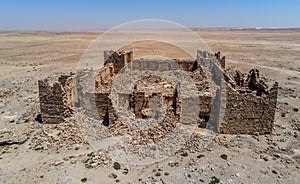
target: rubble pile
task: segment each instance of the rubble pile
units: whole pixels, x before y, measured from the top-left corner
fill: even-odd
[[[207,148],[207,146],[211,144],[211,142],[213,135],[211,134],[204,135],[199,132],[196,132],[191,135],[189,140],[185,143],[184,147],[177,152],[180,153],[186,153],[188,152],[193,153],[201,151],[203,151],[203,149]]]
[[[112,162],[110,158],[102,152],[98,151],[94,151],[96,152],[93,152],[83,155],[81,161],[85,166],[87,168],[97,168],[101,166],[106,166],[111,165]]]
[[[31,149],[38,150],[45,150],[53,148],[60,148],[65,147],[69,149],[73,149],[87,143],[86,141],[83,137],[78,126],[75,122],[74,119],[70,118],[71,119],[67,119],[63,122],[58,124],[52,124],[46,127],[42,127],[40,131],[35,134],[31,141]]]

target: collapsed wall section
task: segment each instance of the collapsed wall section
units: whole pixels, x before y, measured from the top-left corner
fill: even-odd
[[[94,93],[90,95],[94,95],[94,100],[97,112],[98,112],[99,117],[103,118],[105,124],[107,125],[115,120],[115,116],[114,111],[112,105],[112,101],[110,98],[111,88],[115,77],[120,71],[127,63],[131,62],[133,56],[132,52],[127,52],[119,51],[121,52],[108,51],[104,51],[104,61],[105,59],[104,67],[100,70],[95,79],[95,93]]]

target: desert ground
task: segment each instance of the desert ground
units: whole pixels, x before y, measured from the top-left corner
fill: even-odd
[[[77,125],[70,121],[54,125],[41,124],[34,120],[39,113],[39,102],[37,81],[51,75],[63,73],[75,72],[79,61],[86,48],[100,35],[103,31],[0,31],[0,134],[0,142],[7,140],[15,143],[10,145],[0,145],[0,183],[137,183],[285,183],[299,183],[300,179],[300,80],[300,30],[287,29],[285,30],[195,30],[214,52],[221,51],[222,55],[226,56],[227,66],[247,72],[252,68],[259,68],[263,77],[270,82],[274,80],[279,83],[279,90],[275,125],[272,134],[264,135],[227,135],[219,134],[202,149],[195,146],[183,154],[179,153],[161,162],[140,166],[125,164],[120,163],[120,169],[115,167],[113,161],[98,151],[89,146],[83,138]],[[153,42],[146,42],[124,47],[136,51],[136,57],[148,51],[148,47],[153,47],[163,55],[171,55],[175,57],[184,57],[181,52],[171,47]],[[196,139],[194,143],[200,145],[207,139]]]

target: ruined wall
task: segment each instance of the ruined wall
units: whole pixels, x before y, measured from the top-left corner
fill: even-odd
[[[194,69],[195,65],[195,61],[191,60],[174,60],[174,62],[178,63],[180,65],[181,69],[185,70],[186,71],[192,71]]]
[[[118,52],[110,51],[104,51],[104,61],[105,61],[104,65],[106,65],[110,63],[114,64],[113,65],[114,70],[114,74],[120,73],[119,72],[126,64],[130,63],[133,59],[133,52],[126,52],[122,51]]]
[[[136,82],[133,88],[133,92],[130,96],[130,107],[136,118],[156,118],[156,119],[160,116],[162,108],[166,108],[175,113],[174,106],[176,102],[176,91],[174,87],[171,83],[160,77],[155,75],[151,75],[143,78]]]
[[[146,103],[145,92],[135,92],[132,97],[131,104],[132,109],[133,107],[134,113],[136,118],[141,118],[143,117],[142,110],[145,105],[143,104]]]
[[[97,74],[93,75],[93,71],[80,71],[75,81],[74,74],[67,75],[63,75],[51,81],[50,78],[38,81],[39,88],[40,106],[42,119],[44,123],[59,123],[71,115],[74,108],[74,102],[84,109],[88,113],[104,119],[107,126],[117,121],[117,117],[112,104],[110,97],[112,83],[120,70],[126,65],[131,69],[136,70],[145,70],[166,71],[183,69],[189,73],[197,89],[191,92],[194,96],[182,96],[178,90],[178,86],[175,87],[156,79],[154,76],[144,81],[146,85],[141,85],[133,90],[130,94],[119,94],[118,103],[127,104],[137,118],[152,117],[151,113],[156,113],[155,109],[159,110],[161,101],[167,108],[167,112],[172,118],[165,117],[171,122],[175,119],[183,123],[191,123],[194,118],[188,115],[192,114],[197,116],[198,113],[199,118],[210,119],[206,127],[219,133],[234,134],[252,134],[257,133],[261,134],[270,133],[273,127],[276,107],[278,88],[277,83],[269,90],[262,80],[260,80],[258,69],[251,70],[248,76],[236,71],[232,76],[225,68],[225,57],[221,57],[220,53],[212,54],[211,53],[198,51],[196,61],[188,60],[160,60],[156,61],[144,59],[133,60],[133,53],[107,51],[104,53],[105,61],[105,65]],[[199,104],[192,106],[192,103],[199,100]],[[84,80],[92,75],[92,81]],[[95,87],[95,91],[86,89]],[[74,90],[75,83],[79,86]],[[81,98],[76,99],[79,93]]]
[[[226,62],[224,57],[221,58],[220,53],[220,52],[214,54],[206,52],[200,51],[198,49],[197,54],[197,60],[198,64],[202,67],[204,75],[210,80],[214,82],[217,86],[221,86],[222,81],[224,77],[224,73],[225,65]]]
[[[156,61],[145,59],[137,59],[139,60],[134,60],[134,61],[130,63],[128,67],[129,67],[134,70],[145,70],[162,71],[166,71],[182,69],[186,71],[192,71],[195,64],[195,61],[189,60],[168,60]]]
[[[261,134],[272,133],[276,108],[278,86],[277,82],[269,91],[265,83],[259,77],[259,71],[255,69],[250,70],[249,74],[243,74],[238,71],[233,72],[229,70],[225,70],[225,56],[221,57],[220,52],[214,54],[198,51],[197,58],[198,63],[203,67],[205,75],[212,81],[211,86],[216,92],[213,96],[212,111],[210,115],[211,116],[206,127],[219,133],[232,134]]]
[[[39,92],[40,108],[43,123],[59,123],[65,120],[63,118],[69,117],[72,113],[74,106],[73,104],[75,95],[74,94],[74,74],[68,75],[62,75],[57,79],[59,80],[51,79],[55,81],[50,81],[50,78],[38,81]]]
[[[278,89],[278,85],[276,82],[273,87],[270,89],[270,93],[267,95],[259,96],[253,91],[245,90],[247,91],[239,91],[235,90],[229,85],[227,86],[226,97],[226,104],[225,115],[223,121],[220,125],[219,130],[220,133],[233,134],[252,134],[257,133],[262,134],[271,133],[274,123],[274,118],[276,109],[276,105]]]
[[[222,69],[225,69],[225,63],[226,65],[225,60],[225,56],[221,57],[221,54],[219,50],[216,54],[215,52],[215,57],[220,65]]]
[[[96,93],[95,96],[95,101],[96,107],[99,117],[103,119],[105,125],[108,125],[114,122],[116,119],[115,111],[112,104],[112,100],[110,98],[110,93]]]
[[[111,93],[96,93],[95,96],[95,102],[98,113],[100,117],[105,117],[106,113],[107,113],[107,109],[111,107],[109,106],[112,106],[111,100],[109,98],[109,94]]]
[[[196,117],[189,117],[190,114],[195,114],[193,112],[198,112],[199,117],[205,117],[209,116],[211,109],[211,98],[212,98],[207,80],[203,74],[202,68],[200,66],[197,61],[187,60],[166,60],[156,61],[144,59],[140,59],[138,60],[134,60],[131,64],[131,69],[136,70],[150,70],[161,71],[180,70],[178,69],[187,71],[194,83],[196,87],[200,93],[192,98],[191,97],[185,98],[181,96],[178,96],[177,91],[167,97],[170,98],[168,101],[173,103],[174,108],[174,115],[181,117],[181,122],[183,123],[192,122]],[[190,104],[195,101],[199,102],[198,106],[191,106]],[[140,94],[141,104],[144,99],[143,94]],[[139,118],[142,117],[142,113],[137,113]],[[134,105],[139,105],[139,101]]]
[[[202,116],[209,116],[211,111],[211,100],[212,98],[210,94],[205,94],[207,95],[203,95],[199,96],[199,115]]]
[[[108,64],[102,68],[99,72],[95,79],[95,92],[98,93],[105,92],[109,92],[111,87],[111,85],[113,81],[114,76],[115,76],[113,64]]]
[[[219,126],[222,122],[224,118],[226,107],[226,89],[227,83],[225,82],[226,81],[222,79],[218,82],[220,82],[220,85],[217,85],[216,90],[213,97],[212,98],[211,110],[209,120],[207,123],[207,124],[206,128],[215,132],[219,132]]]
[[[128,64],[132,62],[133,60],[133,51],[129,51],[131,52],[126,52],[124,53],[125,57],[125,64]]]
[[[121,52],[108,51],[104,51],[104,59],[105,61],[104,66],[99,72],[96,76],[95,81],[95,93],[89,94],[87,94],[93,102],[88,102],[90,103],[94,103],[97,111],[97,115],[105,120],[103,121],[108,124],[114,121],[115,117],[114,111],[112,106],[112,102],[109,96],[111,92],[111,88],[114,78],[118,73],[124,66],[132,61],[133,57],[133,52],[127,52],[119,51]]]

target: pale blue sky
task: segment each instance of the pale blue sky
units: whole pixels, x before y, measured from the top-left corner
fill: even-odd
[[[122,23],[139,19],[162,19],[176,22],[188,27],[284,27],[300,27],[300,0],[202,0],[127,0],[108,0],[102,1],[98,0],[51,0],[47,1],[37,0],[0,0],[0,29],[43,30],[52,29],[56,30],[99,29],[108,29]]]

